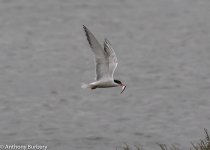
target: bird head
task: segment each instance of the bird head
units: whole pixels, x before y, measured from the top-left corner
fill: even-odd
[[[125,85],[119,80],[114,80],[114,82],[118,84],[118,85],[122,87],[122,89],[121,94],[122,94],[126,87],[126,85]]]

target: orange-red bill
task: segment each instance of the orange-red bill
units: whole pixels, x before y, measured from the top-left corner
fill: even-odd
[[[126,85],[123,85],[122,88],[121,95],[123,93],[126,88]]]

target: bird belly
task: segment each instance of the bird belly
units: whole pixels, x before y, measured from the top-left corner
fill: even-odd
[[[107,88],[114,87],[118,86],[118,85],[111,81],[97,81],[93,83],[90,84],[92,84],[94,88]]]

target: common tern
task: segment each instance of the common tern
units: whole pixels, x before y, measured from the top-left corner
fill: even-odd
[[[127,85],[123,84],[120,80],[117,80],[113,78],[115,69],[116,69],[118,63],[116,55],[108,39],[106,38],[105,37],[104,44],[104,48],[101,46],[95,37],[86,26],[83,25],[83,28],[89,44],[91,48],[91,49],[95,56],[96,74],[96,81],[88,84],[84,84],[83,82],[82,88],[88,88],[92,89],[101,88],[107,88],[121,86],[122,88],[121,94],[125,90],[126,86]]]

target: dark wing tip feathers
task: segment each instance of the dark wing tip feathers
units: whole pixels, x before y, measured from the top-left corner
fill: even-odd
[[[85,25],[84,26],[83,24],[83,28],[86,32],[87,28]]]
[[[85,25],[83,25],[83,28],[85,32],[85,34],[89,43],[89,44],[92,49],[92,45],[89,34],[88,33],[89,31]]]

